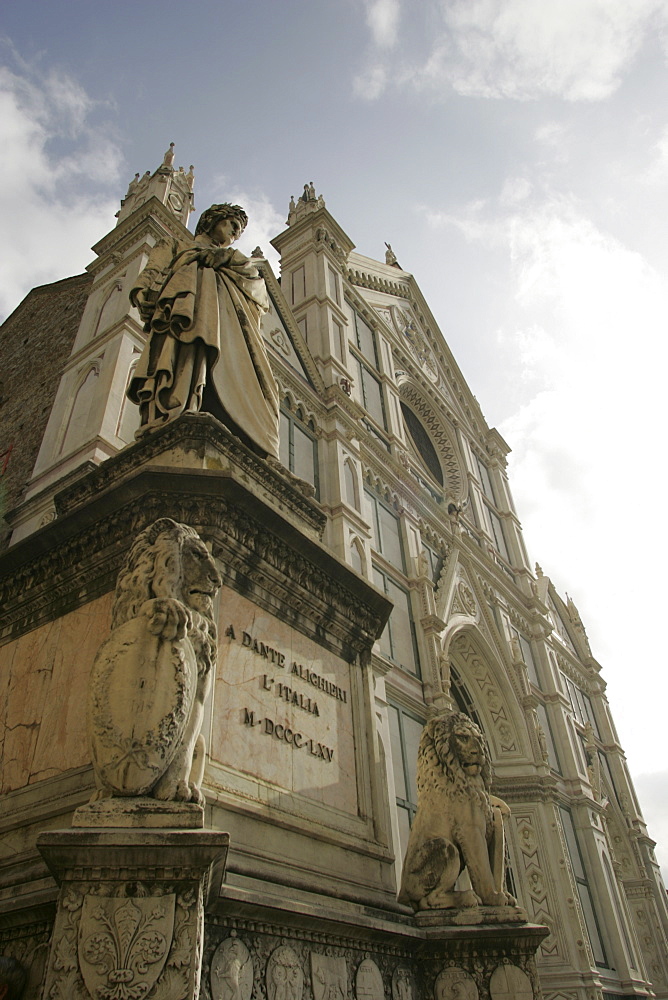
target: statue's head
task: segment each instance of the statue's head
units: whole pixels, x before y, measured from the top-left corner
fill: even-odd
[[[219,223],[229,220],[237,225],[235,239],[241,235],[248,223],[248,216],[241,206],[228,203],[213,204],[200,215],[194,235],[204,234],[212,236]]]
[[[472,781],[480,779],[485,788],[490,790],[492,774],[491,761],[486,739],[480,729],[467,715],[457,712],[445,712],[431,719],[425,728],[421,742],[421,751],[429,757],[432,746],[446,775],[461,787],[465,787]]]
[[[209,621],[213,621],[213,600],[222,582],[212,557],[194,529],[169,518],[160,518],[140,533],[134,540],[118,578],[113,615],[112,628],[137,616],[143,602],[155,598],[174,598]]]

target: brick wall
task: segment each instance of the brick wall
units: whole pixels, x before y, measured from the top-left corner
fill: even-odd
[[[0,455],[11,447],[11,453],[4,475],[0,475],[0,550],[6,547],[9,533],[2,515],[21,501],[23,492],[32,472],[60,380],[62,369],[70,354],[92,280],[92,275],[82,274],[33,289],[0,327]],[[0,457],[0,473],[5,460]]]

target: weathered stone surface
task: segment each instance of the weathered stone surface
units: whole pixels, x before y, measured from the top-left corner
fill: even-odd
[[[304,985],[304,974],[297,955],[293,948],[285,944],[275,949],[272,953],[267,964],[266,983],[268,1000],[302,1000]]]
[[[95,801],[80,807],[75,811],[72,821],[73,828],[88,828],[101,829],[116,828],[139,829],[202,829],[204,824],[204,809],[200,805],[193,802],[167,802],[145,797],[123,797]]]
[[[234,934],[220,943],[212,959],[210,976],[212,1000],[250,1000],[253,987],[253,966],[248,949],[242,940]]]
[[[222,582],[209,551],[193,529],[164,517],[139,534],[118,579],[111,634],[100,647],[91,672],[89,707],[89,733],[99,797],[149,795],[162,800],[200,803],[205,751],[203,738],[200,734],[204,705],[216,659],[216,628],[213,622],[213,600]]]
[[[472,906],[427,909],[416,912],[415,919],[417,926],[422,928],[444,926],[453,926],[469,927],[481,924],[495,924],[524,923],[528,920],[526,910],[518,906],[482,906],[477,904]]]
[[[504,889],[504,846],[503,817],[510,814],[508,806],[489,792],[491,781],[491,763],[485,737],[469,717],[461,713],[445,712],[431,719],[423,729],[418,756],[418,810],[412,825],[403,870],[399,902],[410,903],[417,911],[475,907],[478,902],[484,903],[475,922],[495,921],[495,908],[509,909],[516,902]],[[474,890],[455,890],[455,884],[465,866]]]
[[[0,498],[0,518],[17,504],[32,472],[58,385],[64,359],[69,354],[92,282],[92,275],[82,274],[33,289],[0,327],[0,455],[11,449],[2,483],[2,494]],[[0,520],[0,549],[7,543],[5,526]]]
[[[158,1000],[193,1000],[198,996],[201,968],[205,884],[213,867],[215,892],[222,878],[229,839],[227,834],[199,831],[108,831],[74,830],[42,834],[37,843],[60,888],[43,995],[51,1000],[86,1000],[90,996],[115,1000],[129,1000],[150,995]]]
[[[0,647],[0,789],[5,793],[86,765],[90,762],[83,694],[87,690],[91,666],[98,646],[108,632],[111,614],[111,594],[105,596],[21,636],[17,641]],[[81,697],[62,697],[65,691],[81,691]]]
[[[229,249],[248,223],[246,214],[240,206],[227,204],[213,205],[201,215],[194,237],[187,244],[157,245],[131,294],[132,303],[139,308],[149,337],[128,390],[129,397],[141,407],[141,433],[159,427],[183,414],[208,410],[242,436],[261,452],[278,458],[279,395],[261,332],[261,318],[270,308],[265,283],[254,264],[239,251]]]

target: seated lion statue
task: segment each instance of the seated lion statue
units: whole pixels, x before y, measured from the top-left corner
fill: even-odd
[[[411,905],[415,910],[472,906],[480,903],[491,906],[515,905],[515,899],[504,891],[504,843],[503,818],[510,814],[509,806],[489,793],[492,773],[489,753],[483,733],[466,714],[447,712],[430,719],[424,727],[419,745],[417,777],[418,807],[411,829],[403,870],[399,901]],[[463,868],[467,868],[473,890],[454,891],[454,887]]]
[[[139,534],[132,545],[117,582],[111,634],[98,651],[91,673],[89,704],[89,731],[97,789],[93,800],[118,796],[147,796],[169,801],[204,803],[200,788],[204,769],[204,740],[200,733],[205,702],[216,657],[216,629],[213,619],[213,600],[222,582],[212,557],[193,528],[162,517]]]

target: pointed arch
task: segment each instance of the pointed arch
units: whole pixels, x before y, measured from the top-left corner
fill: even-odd
[[[67,415],[63,424],[58,454],[62,455],[69,446],[72,450],[83,442],[86,429],[89,425],[90,413],[98,394],[98,379],[100,375],[104,354],[86,363],[77,374],[71,397],[71,401]],[[77,436],[81,436],[81,440],[76,441]]]
[[[455,431],[444,420],[435,406],[417,383],[405,373],[401,373],[398,379],[399,394],[402,405],[408,408],[423,431],[426,443],[428,441],[441,468],[443,477],[442,484],[447,495],[458,504],[463,502],[468,494],[468,479],[463,458],[457,443]],[[421,460],[429,467],[430,463],[424,455]],[[416,449],[421,450],[418,443]]]
[[[360,492],[358,476],[357,465],[350,456],[346,456],[343,463],[344,481],[344,495],[347,503],[359,512],[361,509]]]
[[[531,756],[525,719],[519,707],[515,693],[508,679],[504,664],[485,635],[473,620],[466,621],[462,616],[446,634],[443,647],[446,660],[470,695],[472,706],[478,715],[489,742],[493,758],[497,760]]]
[[[117,307],[119,302],[123,297],[123,281],[125,274],[114,280],[102,302],[99,311],[93,334],[93,339],[112,325],[117,313]]]
[[[359,537],[351,533],[349,542],[350,562],[352,566],[360,575],[367,576],[367,562],[363,543]]]

